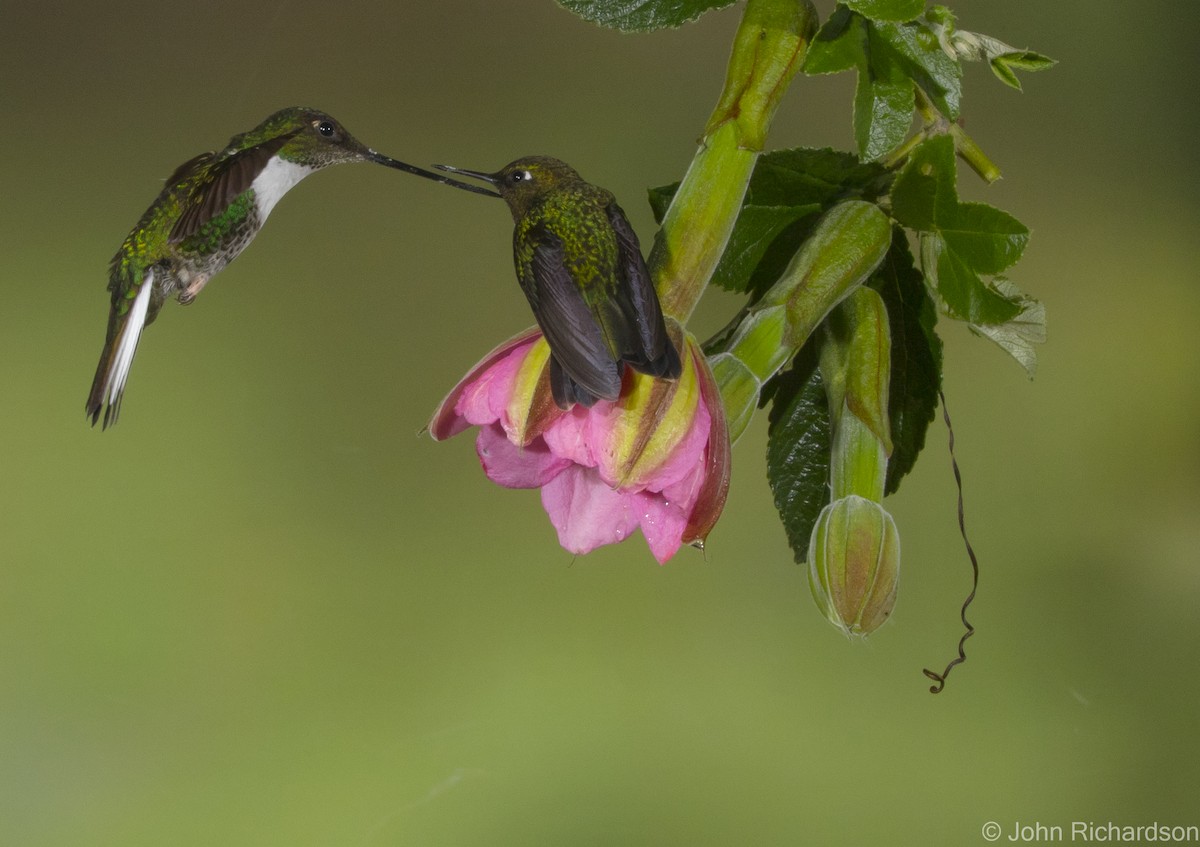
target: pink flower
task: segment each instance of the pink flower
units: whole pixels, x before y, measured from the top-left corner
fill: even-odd
[[[509,488],[541,488],[542,501],[564,549],[585,554],[602,545],[620,542],[640,528],[655,558],[663,564],[684,544],[702,545],[723,509],[729,482],[730,446],[721,399],[705,357],[692,337],[672,326],[673,342],[686,350],[681,377],[675,381],[658,380],[627,369],[620,399],[562,411],[553,403],[549,383],[549,349],[539,330],[528,330],[496,348],[466,374],[444,400],[428,426],[433,439],[442,440],[479,425],[476,447],[485,473],[494,482]]]

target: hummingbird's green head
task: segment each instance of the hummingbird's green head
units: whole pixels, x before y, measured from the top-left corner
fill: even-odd
[[[334,164],[369,161],[485,195],[496,196],[492,191],[447,178],[381,154],[359,142],[333,117],[321,111],[305,107],[290,107],[274,113],[253,130],[233,138],[229,147],[239,150],[266,145],[275,151],[274,156],[313,171]]]
[[[276,154],[281,159],[313,169],[318,169],[334,164],[364,161],[375,161],[386,165],[393,161],[370,149],[356,139],[333,117],[321,111],[304,107],[291,107],[276,112],[251,131],[235,138],[230,145],[245,148],[272,142],[280,144]]]
[[[495,173],[486,173],[462,169],[445,165],[434,165],[439,169],[482,180],[491,184],[508,204],[515,219],[519,220],[535,203],[548,194],[569,184],[581,182],[581,177],[573,168],[560,160],[546,156],[531,156],[517,159]]]

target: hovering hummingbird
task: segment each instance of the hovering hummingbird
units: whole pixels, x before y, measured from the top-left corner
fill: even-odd
[[[109,285],[111,304],[106,339],[85,409],[94,426],[103,410],[105,428],[116,422],[129,370],[143,329],[154,321],[167,298],[175,296],[182,305],[192,303],[204,286],[251,242],[278,201],[305,176],[332,164],[371,161],[493,197],[493,191],[462,183],[382,155],[358,142],[331,116],[310,108],[292,107],[278,111],[249,132],[234,136],[222,151],[202,153],[179,166],[125,240],[111,262]]]
[[[682,370],[679,356],[667,334],[661,307],[632,227],[610,191],[585,182],[575,170],[560,160],[541,155],[516,160],[493,174],[435,164],[438,169],[481,180],[494,186],[511,210],[515,223],[513,242],[516,274],[551,351],[550,382],[555,403],[564,410],[577,403],[590,408],[598,399],[615,400],[619,397],[625,364],[646,375],[677,379]]]

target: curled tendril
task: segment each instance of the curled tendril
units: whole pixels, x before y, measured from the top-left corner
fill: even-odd
[[[939,389],[939,398],[942,405],[943,415],[948,431],[948,440],[950,457],[957,488],[957,512],[959,528],[971,563],[973,575],[972,587],[962,606],[960,615],[965,631],[958,643],[958,656],[950,661],[941,674],[929,669],[923,669],[923,673],[937,684],[930,687],[930,693],[937,694],[943,690],[948,675],[954,667],[966,661],[964,646],[967,639],[974,634],[975,629],[966,617],[967,609],[975,598],[979,579],[979,567],[977,558],[968,538],[965,526],[961,473],[955,457],[954,449],[955,441],[951,421],[943,392]]]

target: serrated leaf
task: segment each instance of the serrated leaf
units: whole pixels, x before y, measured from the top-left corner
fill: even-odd
[[[939,228],[939,221],[953,221],[959,204],[956,192],[955,152],[953,139],[947,135],[939,135],[922,142],[911,154],[907,163],[892,185],[891,196],[893,217],[906,227],[920,231],[931,231]]]
[[[888,70],[894,78],[880,79],[871,72],[859,74],[854,101],[854,134],[860,157],[869,161],[881,158],[903,142],[912,124],[913,117],[914,95],[912,82],[892,65]]]
[[[1009,214],[989,205],[981,203],[958,203],[952,217],[938,217],[937,226],[947,247],[959,256],[964,263],[974,271],[981,274],[998,274],[1019,260],[1028,242],[1029,230]]]
[[[1035,345],[1046,341],[1046,315],[1044,305],[1020,292],[1010,281],[997,277],[995,284],[997,290],[1003,297],[1020,305],[1020,312],[1011,320],[999,325],[969,325],[972,331],[993,341],[1012,356],[1023,367],[1030,378],[1034,377],[1037,365]]]
[[[825,209],[842,200],[855,198],[873,201],[886,194],[890,188],[893,173],[875,162],[863,162],[852,154],[827,148],[794,148],[770,152],[760,157],[751,178],[747,193],[747,203],[766,205],[798,205],[816,203]]]
[[[747,205],[742,208],[725,250],[712,277],[713,283],[729,291],[743,292],[748,289],[752,276],[775,239],[782,231],[802,218],[820,211],[820,207],[817,203],[799,206],[769,206]]]
[[[860,198],[873,201],[885,195],[891,185],[892,173],[878,164],[861,162],[851,154],[829,149],[796,148],[768,153],[759,158],[747,189],[743,208],[714,277],[715,282],[726,289],[760,294],[777,280],[824,210],[845,199]],[[655,220],[661,223],[678,187],[676,183],[648,190],[648,197]]]
[[[667,28],[674,28],[695,20],[707,11],[732,5],[735,0],[556,0],[561,6],[590,22],[627,32],[644,32]]]
[[[971,267],[935,233],[924,233],[922,237],[926,274],[933,270],[935,287],[947,311],[951,316],[976,324],[1001,324],[1014,318],[1020,312],[1020,307],[1000,295],[993,289],[985,284],[977,272]]]
[[[903,229],[896,228],[888,255],[869,283],[882,297],[888,314],[891,343],[891,379],[889,387],[889,418],[893,452],[889,458],[885,494],[891,494],[898,490],[902,478],[909,473],[924,445],[928,427],[935,415],[941,378],[942,344],[936,333],[937,311],[927,292],[922,274],[916,269]]]
[[[1047,69],[1057,64],[1057,60],[1033,51],[1018,51],[1004,54],[997,57],[1010,67],[1025,71],[1034,72]]]
[[[995,76],[1007,85],[1019,91],[1023,89],[1020,81],[1013,70],[1004,61],[1002,57],[996,57],[988,63]]]
[[[853,14],[844,5],[839,5],[811,41],[803,66],[804,72],[811,75],[836,73],[859,67],[865,60],[865,51],[867,40],[865,21],[861,16]]]
[[[896,62],[907,76],[920,87],[943,114],[952,121],[959,118],[961,94],[961,68],[958,62],[946,54],[933,31],[922,21],[899,23],[880,21],[870,23],[870,45],[872,66],[876,63],[878,54],[894,53]]]
[[[924,9],[925,0],[843,0],[846,6],[867,18],[875,20],[903,22],[911,20],[919,16]]]
[[[812,529],[822,509],[830,500],[829,480],[831,447],[831,426],[826,393],[816,364],[815,345],[809,345],[798,354],[792,368],[771,381],[762,395],[771,397],[768,430],[767,473],[776,506],[796,562],[801,563],[806,559]]]
[[[938,136],[925,141],[914,150],[904,168],[893,184],[891,195],[893,217],[903,225],[922,233],[923,267],[947,312],[952,316],[972,323],[993,325],[1012,320],[1021,308],[986,284],[980,276],[1000,273],[1019,259],[1028,241],[1028,229],[1009,214],[983,203],[960,203],[957,198],[954,144],[950,136]]]

